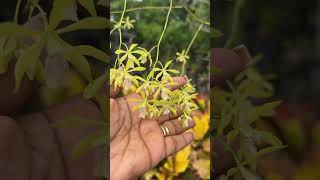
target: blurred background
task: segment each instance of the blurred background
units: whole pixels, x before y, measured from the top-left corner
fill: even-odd
[[[272,74],[276,75],[271,81],[274,87],[274,98],[282,100],[281,105],[276,108],[274,116],[272,118],[260,121],[257,126],[263,129],[267,129],[277,135],[287,147],[280,151],[275,152],[260,159],[258,165],[258,172],[264,179],[277,180],[297,179],[302,180],[316,180],[320,179],[320,98],[320,1],[316,0],[270,0],[266,1],[248,0],[239,0],[241,5],[236,5],[235,0],[214,0],[212,14],[214,21],[214,27],[219,29],[223,34],[223,36],[214,40],[213,47],[224,47],[226,42],[230,36],[235,31],[235,40],[230,44],[228,48],[232,48],[242,43],[247,46],[252,56],[262,54],[262,59],[258,62],[257,66],[263,75]],[[232,26],[234,23],[233,19],[237,19],[238,26]],[[238,12],[235,17],[234,12]]]
[[[71,97],[81,94],[86,85],[86,81],[71,66],[66,73],[68,77],[64,77],[65,83],[57,88],[50,88],[43,84],[42,85],[38,84],[40,87],[37,92],[34,93],[32,97],[23,108],[20,108],[19,112],[15,112],[14,115],[20,114],[22,113],[38,111],[44,108],[58,104]],[[81,30],[78,31],[66,33],[62,35],[63,39],[72,45],[90,45],[99,49],[105,52],[108,46],[108,30]],[[13,21],[16,5],[18,1],[14,0],[15,1],[4,1],[2,6],[0,8],[0,22],[4,22]],[[28,21],[29,11],[28,4],[29,0],[22,0],[18,20],[19,24],[24,24]],[[92,58],[88,57],[89,62],[92,68],[92,71],[96,78],[100,74],[106,71],[106,65]],[[69,13],[76,12],[74,16],[80,19],[90,16],[89,12],[77,3]],[[40,0],[39,5],[43,8],[49,18],[53,3],[53,0]],[[109,13],[106,7],[96,4],[97,14],[102,17],[108,17]],[[73,22],[68,20],[60,24],[61,28]],[[38,14],[38,11],[34,11],[33,16]],[[1,103],[9,104],[13,102],[3,102]]]

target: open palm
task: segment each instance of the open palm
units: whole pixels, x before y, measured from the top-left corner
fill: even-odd
[[[110,100],[110,161],[111,170],[110,168],[110,177],[112,180],[123,179],[129,179],[137,177],[158,164],[163,159],[182,149],[193,141],[193,134],[189,132],[185,132],[186,128],[182,127],[178,119],[179,113],[175,116],[172,114],[165,115],[156,119],[144,119],[139,117],[139,112],[132,110],[136,103],[129,100],[142,98],[138,94],[134,93],[116,99],[112,98]],[[178,88],[185,84],[187,80],[179,77],[174,80],[179,83],[174,87],[170,87],[173,89]],[[169,136],[165,137],[160,127],[164,122],[170,131]],[[188,128],[192,128],[195,125],[193,121],[189,123]]]

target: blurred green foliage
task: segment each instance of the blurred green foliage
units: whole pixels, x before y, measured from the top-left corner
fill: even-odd
[[[208,0],[197,0],[183,1],[179,0],[174,2],[174,8],[171,15],[167,30],[163,38],[161,46],[160,60],[165,61],[169,59],[175,59],[175,57],[169,56],[177,52],[181,52],[192,39],[192,34],[194,34],[199,26],[199,22],[184,9],[184,5],[195,15],[205,21],[209,21],[210,1]],[[126,13],[138,22],[134,24],[135,28],[129,31],[130,36],[134,37],[134,41],[140,44],[140,45],[149,49],[156,45],[163,28],[165,14],[167,9],[160,9],[139,10],[128,12]],[[201,30],[206,32],[199,34],[191,49],[189,54],[191,55],[190,59],[187,64],[187,70],[186,70],[197,86],[202,86],[199,91],[208,92],[205,88],[209,82],[207,76],[208,76],[210,40],[209,35],[210,27],[206,25]],[[150,0],[146,1],[128,0],[128,9],[139,7],[167,7],[168,5],[167,1],[159,0]],[[112,1],[111,6],[111,10],[121,10],[122,6],[121,1]],[[120,14],[116,13],[117,14],[112,13],[111,20],[119,18]]]

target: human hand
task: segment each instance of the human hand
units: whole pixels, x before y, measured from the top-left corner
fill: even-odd
[[[196,124],[193,121],[189,122],[187,128],[184,128],[177,118],[183,113],[178,111],[176,116],[173,114],[168,114],[159,118],[151,119],[144,119],[139,117],[139,112],[131,110],[138,103],[130,101],[132,99],[142,99],[137,93],[131,93],[129,95],[117,98],[111,98],[110,101],[110,179],[115,180],[133,179],[141,175],[153,167],[155,167],[160,161],[182,149],[193,141],[193,133],[184,131],[192,127]],[[184,77],[176,77],[172,79],[178,84],[168,88],[172,90],[182,87],[188,80]],[[169,129],[169,135],[165,137],[160,125],[165,124]],[[110,96],[115,96],[118,92],[111,89]]]

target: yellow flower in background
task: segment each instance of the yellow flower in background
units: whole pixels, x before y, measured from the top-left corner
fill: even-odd
[[[198,175],[203,179],[210,179],[210,160],[208,159],[201,159],[194,161],[192,164],[193,168],[196,170]]]
[[[189,145],[182,150],[175,154],[175,155],[168,158],[166,163],[164,164],[164,168],[169,171],[169,175],[174,176],[176,176],[180,174],[181,173],[185,172],[189,165],[190,159],[189,157],[191,153],[191,146]]]
[[[209,129],[210,115],[207,113],[203,114],[200,118],[199,116],[194,116],[193,118],[195,122],[196,126],[193,129],[195,136],[195,140],[199,140],[203,139],[205,135],[208,131]]]
[[[156,169],[153,169],[144,174],[144,179],[147,180],[155,180],[153,179],[162,180],[167,180],[169,179],[165,177],[164,173],[160,172]]]
[[[151,170],[150,170],[146,173],[144,175],[144,179],[147,180],[152,180],[153,176],[154,177],[157,172],[157,170],[153,169]]]

